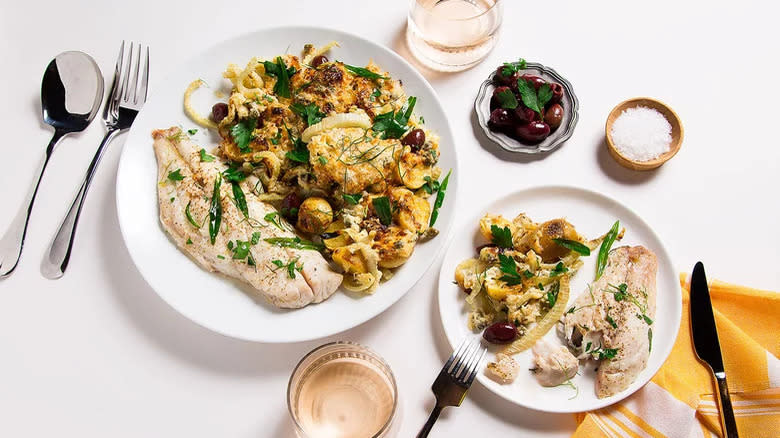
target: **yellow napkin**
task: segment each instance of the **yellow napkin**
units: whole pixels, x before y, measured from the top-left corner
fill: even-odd
[[[730,391],[740,437],[753,438],[780,438],[780,310],[780,294],[711,281],[710,292]],[[708,369],[697,360],[692,345],[689,317],[689,286],[686,274],[680,277],[683,290],[683,308],[681,324],[674,348],[664,365],[647,385],[620,403],[592,412],[577,415],[578,427],[573,438],[614,437],[671,437],[678,438],[713,437],[722,436],[715,394],[714,381]]]

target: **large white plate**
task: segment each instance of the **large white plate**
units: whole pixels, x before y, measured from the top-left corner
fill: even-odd
[[[191,320],[212,330],[233,337],[260,342],[293,342],[319,338],[352,328],[372,318],[396,302],[417,282],[443,249],[451,227],[458,186],[457,160],[452,132],[435,92],[420,74],[404,60],[389,49],[356,36],[338,31],[312,27],[284,27],[258,31],[223,42],[180,64],[167,79],[159,83],[132,127],[120,160],[117,184],[117,205],[120,227],[130,254],[139,271],[161,298]],[[195,104],[205,115],[216,100],[213,91],[226,81],[220,76],[229,62],[244,66],[252,56],[270,58],[284,52],[299,54],[305,42],[322,45],[332,40],[340,41],[341,47],[332,50],[330,57],[355,65],[364,65],[372,59],[402,81],[407,93],[418,97],[415,111],[424,117],[427,125],[441,135],[441,168],[453,170],[446,198],[436,225],[443,233],[431,241],[418,245],[410,261],[400,268],[392,279],[380,286],[373,295],[361,297],[348,295],[340,291],[323,303],[296,310],[279,310],[255,299],[240,285],[219,275],[208,273],[197,266],[171,242],[159,224],[156,188],[157,165],[152,146],[151,130],[179,125],[187,129],[195,126],[183,112],[182,97],[187,85],[194,79],[203,78],[213,88],[198,90],[193,98]],[[217,137],[202,130],[192,138],[207,148],[216,145]]]
[[[486,212],[512,218],[522,211],[538,222],[559,217],[566,217],[583,236],[595,237],[604,234],[617,219],[627,229],[624,238],[614,246],[642,244],[658,256],[657,295],[657,309],[654,321],[652,350],[646,368],[628,389],[612,397],[598,400],[594,392],[595,363],[581,364],[579,373],[572,381],[579,389],[578,395],[568,386],[546,388],[539,385],[528,369],[532,367],[532,352],[528,350],[516,356],[522,370],[514,383],[503,385],[489,378],[481,371],[476,379],[491,391],[512,403],[538,410],[552,412],[581,412],[600,408],[622,400],[646,384],[659,369],[671,351],[677,335],[681,314],[681,293],[678,277],[666,248],[650,226],[631,210],[615,200],[597,193],[573,187],[545,186],[520,191],[493,202],[471,219],[453,241],[446,253],[440,273],[438,298],[441,319],[448,341],[453,347],[467,336],[477,337],[482,334],[471,334],[466,325],[468,309],[463,291],[453,283],[455,268],[460,261],[474,256],[476,246],[484,243],[477,229],[478,220]],[[586,289],[586,284],[593,280],[597,255],[597,250],[583,259],[584,265],[571,281],[570,304]],[[556,345],[561,345],[553,328],[545,337]],[[498,348],[492,346],[487,359],[491,359]]]

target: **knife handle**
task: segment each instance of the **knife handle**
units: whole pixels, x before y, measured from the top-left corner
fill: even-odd
[[[734,413],[726,381],[726,376],[724,372],[714,374],[717,382],[722,425],[724,438],[738,438],[738,434],[736,424]]]

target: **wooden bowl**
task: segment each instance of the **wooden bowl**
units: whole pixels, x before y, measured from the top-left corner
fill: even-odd
[[[659,167],[674,156],[679,150],[683,141],[684,131],[683,126],[678,115],[669,107],[665,104],[655,99],[644,97],[639,97],[626,100],[617,105],[609,114],[606,122],[605,131],[608,149],[611,155],[618,163],[627,168],[634,170],[651,170]],[[613,142],[611,135],[612,126],[615,120],[621,115],[625,109],[641,106],[657,110],[663,115],[672,127],[670,150],[655,159],[647,161],[636,161],[628,159],[618,151]]]

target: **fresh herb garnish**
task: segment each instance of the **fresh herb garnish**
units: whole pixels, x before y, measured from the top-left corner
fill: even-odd
[[[568,270],[568,268],[564,266],[563,262],[558,262],[555,267],[551,270],[549,276],[551,277],[555,277],[562,274],[566,273]]]
[[[198,129],[196,128],[192,128],[187,131],[188,135],[193,136],[191,135],[195,135],[198,131]]]
[[[346,64],[343,64],[346,70],[347,70],[353,74],[359,76],[374,80],[379,79],[390,79],[386,77],[365,68],[350,65]]]
[[[261,233],[258,231],[252,233],[251,242],[252,245],[256,245],[259,241],[261,237]]]
[[[504,66],[501,72],[502,76],[507,77],[511,76],[515,73],[526,68],[526,62],[523,58],[519,58],[518,62],[508,63],[503,63]]]
[[[526,279],[530,279],[530,278],[534,277],[534,273],[527,269],[525,270],[524,270],[522,274]]]
[[[290,98],[291,96],[289,77],[296,73],[295,68],[286,66],[282,58],[279,55],[275,60],[275,62],[265,61],[263,63],[267,74],[276,77],[277,79],[273,89],[274,93],[282,97]]]
[[[245,218],[249,218],[249,214],[247,202],[243,191],[238,183],[231,183],[232,187],[232,191],[235,203],[237,208],[241,211]]]
[[[572,314],[582,309],[590,307],[596,306],[599,304],[593,303],[592,304],[584,305],[580,307],[577,307],[573,306],[567,310],[566,314]]]
[[[611,228],[602,241],[599,251],[597,261],[597,267],[595,280],[598,280],[601,276],[606,266],[609,253],[612,246],[618,234],[620,225],[619,221],[616,221]]]
[[[440,187],[440,183],[438,181],[434,180],[429,176],[425,176],[424,179],[426,181],[424,185],[422,187],[429,195],[434,193],[438,191]]]
[[[199,153],[201,162],[213,162],[215,159],[215,157],[207,153],[205,149],[200,149]]]
[[[641,313],[637,316],[643,319],[650,326],[654,321],[646,315],[647,309],[647,304],[643,304],[632,294],[627,291],[627,283],[622,283],[616,286],[612,284],[608,284],[608,288],[603,290],[606,292],[612,293],[616,302],[627,300],[637,306]]]
[[[380,89],[377,88],[376,87],[371,95],[371,99],[372,101],[376,101],[381,95],[381,93]]]
[[[225,257],[222,255],[217,255],[217,259],[218,258],[222,260],[225,260]]]
[[[606,319],[609,324],[614,328],[616,328],[618,327],[614,320],[613,319],[610,315],[607,315],[605,319]]]
[[[175,201],[175,197],[171,197],[170,199],[170,203],[173,203]]]
[[[238,260],[246,258],[250,253],[250,242],[246,241],[236,240],[234,245],[232,241],[228,242],[228,247],[233,253],[232,258]]]
[[[169,172],[167,176],[168,180],[173,181],[180,181],[184,179],[184,176],[181,175],[181,170],[179,169],[174,170],[176,171]]]
[[[492,242],[501,248],[513,248],[513,244],[511,230],[506,226],[502,228],[494,224],[491,225]]]
[[[285,237],[267,238],[263,240],[275,246],[290,248],[306,250],[312,250],[319,251],[324,249],[324,245],[317,243],[301,239],[302,238],[295,236],[297,237]]]
[[[194,243],[192,241],[189,237],[186,242],[187,245],[190,245]]]
[[[650,352],[652,351],[652,344],[653,334],[652,329],[650,326],[648,329],[649,353]]]
[[[450,169],[445,177],[442,181],[439,188],[436,199],[435,199],[429,222],[429,226],[432,227],[435,223],[438,217],[439,208],[443,205],[443,201],[445,197],[449,179],[452,170]]]
[[[381,196],[372,199],[372,204],[374,208],[381,223],[386,226],[390,225],[392,221],[392,211],[389,199],[385,196]]]
[[[550,308],[554,307],[554,306],[557,301],[560,286],[559,283],[555,283],[551,286],[550,290],[548,290],[546,294],[548,303]]]
[[[570,396],[569,400],[572,400],[578,396],[579,392],[579,389],[570,379],[556,386],[566,386],[571,388],[575,390],[575,394],[571,397]]]
[[[580,242],[572,240],[560,238],[556,238],[552,240],[560,246],[570,250],[578,253],[584,256],[590,256],[590,248]]]
[[[513,92],[508,89],[506,89],[499,92],[496,96],[501,108],[508,109],[514,109],[518,107],[518,102]]]
[[[243,181],[247,175],[237,168],[231,167],[223,171],[222,174],[225,180],[232,183],[237,183]]]
[[[359,193],[355,194],[342,194],[342,199],[343,197],[344,201],[351,205],[356,205],[361,201],[362,197],[362,193]]]
[[[305,105],[299,103],[295,103],[290,105],[290,109],[295,113],[299,115],[302,119],[306,121],[308,126],[311,126],[321,121],[325,114],[321,112],[319,108],[316,104],[312,103]]]
[[[222,208],[220,200],[220,189],[222,181],[222,177],[220,173],[215,180],[213,190],[209,212],[209,232],[211,244],[215,245],[216,237],[220,229],[222,217]]]
[[[186,205],[185,210],[185,215],[187,219],[195,228],[199,229],[202,227],[202,223],[199,224],[193,217],[190,211],[191,201]]]
[[[272,145],[277,145],[280,143],[282,134],[281,129],[277,129],[277,131],[274,137],[272,137],[269,139]]]
[[[319,156],[318,158],[318,162],[322,165],[324,165],[328,163],[328,159],[327,158],[323,156]]]
[[[249,145],[254,137],[253,131],[257,128],[257,119],[253,118],[249,118],[240,121],[230,128],[231,135],[241,153],[247,153],[251,152]]]
[[[498,254],[499,260],[499,268],[503,275],[498,279],[511,286],[522,284],[523,278],[517,270],[517,266],[515,260],[511,257],[500,253]]]
[[[552,90],[548,84],[544,84],[537,90],[531,82],[521,77],[517,79],[518,91],[524,104],[529,108],[538,113],[543,119],[543,113],[545,105],[549,102],[552,97]]]
[[[281,230],[285,230],[286,229],[283,225],[281,221],[280,213],[278,212],[273,212],[269,213],[264,216],[264,220],[271,223]]]
[[[293,279],[296,278],[296,271],[300,272],[303,268],[303,264],[297,265],[299,258],[295,258],[295,259],[286,264],[280,260],[276,259],[271,261],[277,268],[277,269],[286,268],[289,278]]]
[[[407,132],[407,125],[416,103],[416,97],[410,96],[403,107],[397,112],[390,111],[386,113],[378,115],[374,118],[374,124],[372,127],[373,132],[382,133],[382,139],[395,138],[400,138]]]
[[[285,156],[292,161],[307,164],[309,163],[310,153],[307,146],[299,137],[293,140],[294,149],[286,153]]]
[[[588,342],[586,347],[585,352],[598,357],[598,360],[611,359],[615,357],[619,350],[620,349],[614,348],[604,348],[600,345],[596,349],[591,349],[592,343]]]

